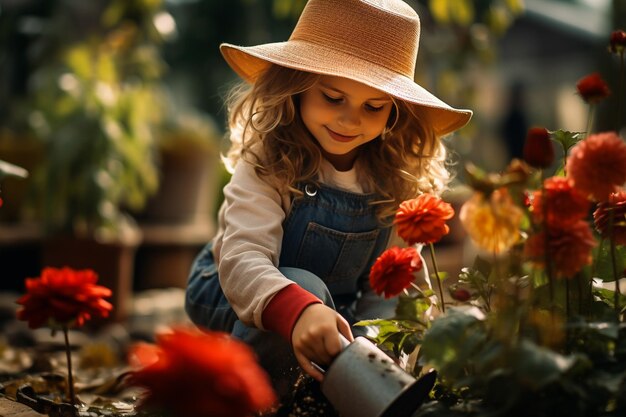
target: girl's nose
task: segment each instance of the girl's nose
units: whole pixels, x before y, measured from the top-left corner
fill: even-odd
[[[349,128],[358,127],[361,123],[360,117],[358,109],[355,109],[347,105],[342,111],[338,120],[339,124],[344,127]]]

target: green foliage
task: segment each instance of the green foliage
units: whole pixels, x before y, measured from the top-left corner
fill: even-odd
[[[570,321],[566,327],[568,332],[566,349],[559,351],[540,344],[530,336],[516,340],[495,338],[491,332],[493,318],[484,315],[476,308],[451,308],[447,315],[436,320],[425,335],[421,349],[423,360],[437,369],[443,382],[434,393],[440,403],[420,409],[418,416],[479,415],[552,415],[556,416],[619,415],[626,410],[623,398],[626,382],[626,368],[624,360],[626,334],[624,327],[614,322],[589,322],[579,317]],[[442,405],[447,402],[458,406],[450,408]]]
[[[429,0],[428,3],[431,13],[436,21],[440,24],[445,25],[455,25],[466,27],[477,21],[481,21],[488,25],[490,29],[496,33],[504,33],[518,14],[523,13],[524,7],[522,0],[483,0],[479,1],[461,0]]]
[[[594,252],[594,271],[595,269],[594,275],[597,277],[602,277],[604,282],[615,282],[615,270],[619,274],[626,270],[626,247],[616,245],[614,248],[615,253],[611,255],[611,246],[610,241],[606,239],[602,239],[599,245]]]
[[[69,233],[107,238],[117,238],[129,223],[124,209],[137,210],[143,206],[148,196],[155,192],[158,184],[158,177],[153,158],[155,143],[155,128],[161,120],[161,100],[159,84],[164,68],[158,52],[159,40],[152,22],[153,15],[159,11],[161,0],[143,1],[112,1],[100,14],[102,26],[66,45],[59,45],[52,58],[32,75],[33,95],[33,111],[29,118],[33,129],[46,146],[47,159],[35,176],[38,198],[43,207],[42,217],[48,233]]]
[[[558,130],[550,132],[551,137],[556,141],[562,145],[563,151],[567,153],[570,149],[572,147],[581,140],[584,139],[584,134],[580,132],[573,132],[561,130]]]
[[[428,310],[432,307],[430,296],[432,295],[432,291],[420,292],[413,296],[408,296],[404,295],[399,297],[394,318],[386,319],[365,320],[355,323],[356,326],[371,326],[376,328],[376,335],[371,338],[375,344],[384,348],[398,357],[403,354],[410,355],[421,342],[421,337],[428,325],[423,318]]]

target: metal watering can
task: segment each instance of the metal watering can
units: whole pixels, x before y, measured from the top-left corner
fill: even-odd
[[[343,349],[326,369],[313,364],[325,374],[321,387],[322,392],[342,417],[410,417],[426,399],[436,380],[436,372],[432,371],[417,379],[403,370],[387,355],[366,338],[361,336],[351,343],[342,336]]]

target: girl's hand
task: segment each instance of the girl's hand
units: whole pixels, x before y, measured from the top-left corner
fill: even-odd
[[[313,366],[311,362],[321,365],[328,365],[332,360],[342,349],[340,338],[340,332],[350,341],[354,341],[349,325],[345,319],[333,309],[323,304],[312,304],[303,311],[296,323],[293,330],[291,340],[296,359],[304,371],[320,382],[323,378],[323,374]]]

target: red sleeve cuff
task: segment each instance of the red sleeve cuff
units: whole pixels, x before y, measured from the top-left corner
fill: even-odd
[[[265,308],[262,315],[263,326],[268,330],[273,331],[279,334],[291,344],[291,334],[296,322],[305,308],[312,304],[318,303],[322,303],[320,299],[296,284],[291,284],[280,290],[272,299]]]

